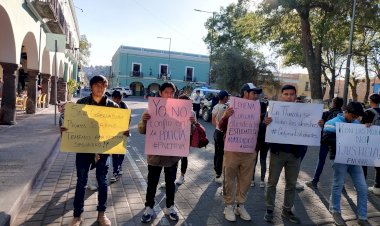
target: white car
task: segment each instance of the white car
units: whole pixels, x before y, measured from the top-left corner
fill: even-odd
[[[106,95],[109,96],[111,96],[113,91],[117,90],[121,92],[121,93],[124,98],[128,98],[127,97],[132,95],[132,90],[128,87],[116,87],[112,88],[106,91]]]

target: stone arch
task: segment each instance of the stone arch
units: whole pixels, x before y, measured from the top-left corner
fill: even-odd
[[[52,67],[50,63],[50,55],[49,51],[45,48],[43,52],[43,54],[41,60],[41,72],[43,73],[52,75]]]
[[[132,95],[135,96],[143,96],[145,92],[144,90],[144,86],[141,82],[137,81],[130,83],[130,88],[132,91]]]
[[[156,83],[152,83],[148,85],[147,90],[149,92],[158,92],[160,84]]]
[[[56,69],[58,69],[57,73],[58,71],[58,77],[63,77],[64,75],[64,67],[62,59],[59,64],[59,67]]]
[[[0,36],[0,62],[11,63],[18,64],[18,58],[16,52],[15,38],[12,25],[8,14],[4,8],[0,5],[0,25],[1,29]]]
[[[24,57],[27,63],[26,62],[26,67],[27,69],[31,69],[38,70],[38,51],[36,38],[32,32],[27,32],[24,38],[22,44],[21,53],[21,57],[23,60],[23,56]]]

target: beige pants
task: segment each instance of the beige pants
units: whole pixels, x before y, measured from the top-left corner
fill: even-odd
[[[251,153],[244,153],[224,151],[224,155],[223,168],[224,176],[223,189],[223,193],[225,205],[240,204],[244,204],[246,200],[247,193],[253,176],[254,161],[257,156],[257,152]]]

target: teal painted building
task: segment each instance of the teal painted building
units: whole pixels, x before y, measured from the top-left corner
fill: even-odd
[[[208,56],[204,55],[186,53],[136,47],[124,46],[120,46],[112,58],[112,68],[109,85],[111,87],[131,87],[134,96],[141,96],[148,92],[158,91],[158,86],[166,81],[172,81],[179,90],[184,89],[192,89],[199,86],[207,86],[209,77],[209,69],[210,65]]]

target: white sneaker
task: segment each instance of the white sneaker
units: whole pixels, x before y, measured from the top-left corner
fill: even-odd
[[[235,208],[234,212],[236,215],[240,215],[241,218],[246,221],[250,221],[251,220],[251,216],[250,215],[246,210],[244,206],[245,205],[241,205],[241,204]]]
[[[87,185],[87,188],[92,191],[97,191],[98,189],[97,185],[92,184],[88,184],[90,185]]]
[[[255,182],[253,181],[251,181],[251,185],[249,186],[254,187],[255,186]]]
[[[377,188],[373,186],[371,187],[369,187],[368,190],[369,191],[376,195],[380,195],[380,188]]]
[[[185,180],[184,176],[181,175],[175,182],[175,183],[180,185],[184,183],[185,181]]]
[[[296,184],[296,190],[304,190],[304,185],[303,185],[297,181]]]
[[[264,181],[260,181],[260,186],[259,184],[260,188],[264,188],[265,186],[265,182]]]
[[[161,188],[166,188],[166,183],[164,182],[163,181],[160,185]]]
[[[225,219],[232,222],[236,221],[236,216],[234,212],[234,206],[232,205],[227,205],[224,209],[224,211]]]
[[[223,183],[223,179],[220,175],[220,177],[215,177],[215,182],[221,184]]]
[[[165,207],[163,210],[164,214],[168,216],[169,216],[170,219],[174,221],[178,221],[179,219],[179,217],[177,213],[174,208],[174,205],[173,205],[169,208]]]

